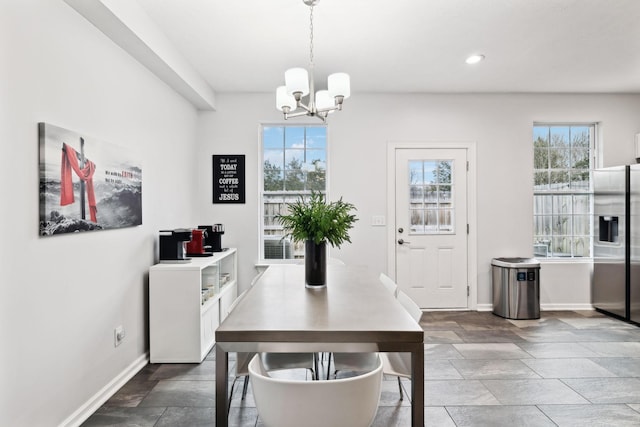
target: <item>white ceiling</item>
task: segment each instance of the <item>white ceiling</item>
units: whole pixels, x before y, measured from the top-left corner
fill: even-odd
[[[352,92],[588,92],[640,93],[640,0],[321,0],[314,10],[314,54],[317,88],[324,88],[326,75],[339,70],[351,74]],[[309,67],[309,8],[300,0],[137,0],[145,11],[216,92],[271,92],[284,83],[284,70],[294,66]],[[472,53],[483,53],[487,59],[476,66],[465,65],[464,59]]]

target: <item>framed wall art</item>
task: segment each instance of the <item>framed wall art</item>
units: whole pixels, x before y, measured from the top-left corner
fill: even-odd
[[[232,203],[241,204],[245,203],[245,155],[213,155],[213,204],[226,203]]]
[[[136,226],[142,224],[142,170],[139,161],[127,150],[118,146],[103,142],[82,134],[45,123],[38,123],[39,136],[40,202],[40,236],[47,236],[59,234]]]

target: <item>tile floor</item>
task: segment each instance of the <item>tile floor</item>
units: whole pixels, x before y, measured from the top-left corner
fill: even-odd
[[[425,417],[427,426],[640,426],[640,328],[602,315],[594,311],[575,312],[543,312],[540,320],[506,320],[487,312],[427,312],[420,322],[425,330]],[[212,352],[202,364],[150,364],[143,369],[82,425],[87,426],[215,426],[215,364]],[[410,404],[407,399],[399,401],[396,378],[386,377],[374,427],[410,426]],[[242,382],[238,382],[230,414],[230,426],[262,426],[250,391],[245,401],[240,400]],[[407,391],[411,384],[404,382]]]

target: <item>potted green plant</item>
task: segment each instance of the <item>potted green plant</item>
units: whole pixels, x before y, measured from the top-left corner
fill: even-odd
[[[338,248],[345,242],[351,242],[349,232],[357,218],[351,212],[356,209],[352,203],[344,202],[341,197],[338,201],[328,202],[322,193],[312,191],[311,196],[306,200],[302,197],[288,206],[288,214],[275,217],[284,228],[285,237],[289,237],[295,242],[305,242],[305,282],[308,287],[321,287],[326,286],[326,243]]]

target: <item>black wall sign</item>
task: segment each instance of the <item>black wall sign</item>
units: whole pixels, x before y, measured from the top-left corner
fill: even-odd
[[[213,155],[213,203],[245,203],[245,155]]]

